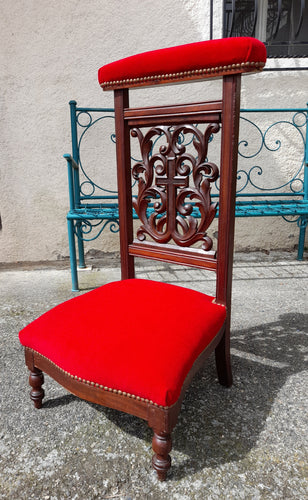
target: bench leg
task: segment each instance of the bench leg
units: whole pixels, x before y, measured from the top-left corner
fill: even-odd
[[[308,221],[308,218],[306,217],[301,217],[300,222],[300,226],[299,224],[300,229],[298,247],[298,251],[297,260],[303,260],[304,249],[305,239],[306,229]]]
[[[74,226],[74,221],[69,219],[68,221],[67,219],[68,229],[69,250],[70,256],[70,266],[71,270],[72,286],[72,291],[79,291],[78,282],[77,268],[76,251],[75,241]]]

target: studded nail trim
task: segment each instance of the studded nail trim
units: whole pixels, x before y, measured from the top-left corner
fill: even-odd
[[[105,391],[120,395],[126,397],[142,402],[153,405],[157,407],[163,409],[167,409],[172,407],[160,405],[148,399],[113,388],[108,387],[97,383],[92,381],[87,380],[72,374],[61,368],[55,363],[45,356],[34,350],[30,348],[27,348],[34,353],[45,359],[50,363],[53,364],[56,369],[63,373],[67,376],[77,381],[93,387],[96,387]]]
[[[224,73],[229,71],[235,72],[236,70],[240,71],[252,69],[258,70],[262,70],[265,64],[264,62],[244,62],[230,65],[213,67],[204,69],[193,70],[174,73],[158,75],[147,76],[135,78],[103,82],[100,84],[103,89],[107,90],[108,88],[112,89],[113,87],[134,86],[165,80],[173,79],[178,80],[185,79],[193,76],[200,77],[215,74]]]

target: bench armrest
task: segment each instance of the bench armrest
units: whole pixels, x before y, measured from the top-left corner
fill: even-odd
[[[66,154],[62,156],[67,160],[68,174],[69,200],[70,204],[70,210],[72,210],[78,206],[80,202],[79,181],[79,166],[70,154]]]
[[[78,170],[79,166],[78,165],[71,155],[69,154],[64,154],[63,156],[66,160],[73,168]]]

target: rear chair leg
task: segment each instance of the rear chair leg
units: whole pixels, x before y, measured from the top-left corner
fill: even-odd
[[[42,371],[37,368],[34,367],[30,372],[29,379],[29,383],[32,388],[30,392],[30,397],[33,402],[36,409],[40,409],[42,406],[42,401],[44,397],[45,393],[43,388],[42,387],[42,386],[44,382],[44,376]]]
[[[230,342],[229,335],[225,332],[220,342],[215,350],[216,366],[217,371],[218,379],[221,385],[228,387],[232,385],[233,381],[231,365],[230,354]]]

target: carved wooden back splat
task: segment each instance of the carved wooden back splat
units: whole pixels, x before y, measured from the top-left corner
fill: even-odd
[[[219,131],[219,124],[213,123],[207,125],[204,132],[200,131],[195,125],[155,126],[143,134],[140,128],[132,128],[131,135],[139,139],[142,161],[135,164],[132,169],[133,178],[138,182],[138,195],[132,202],[142,224],[137,230],[137,239],[142,242],[148,234],[156,243],[167,243],[171,240],[179,246],[186,247],[202,240],[202,249],[208,252],[212,247],[212,239],[205,233],[216,214],[216,204],[211,202],[210,192],[211,188],[211,183],[218,179],[219,170],[215,164],[207,161],[208,145],[211,135]],[[180,138],[188,134],[193,134],[192,144],[194,148],[194,155],[187,151]],[[153,151],[153,144],[158,137],[164,141],[157,152]],[[196,218],[193,212],[193,205],[199,210],[200,217]]]

